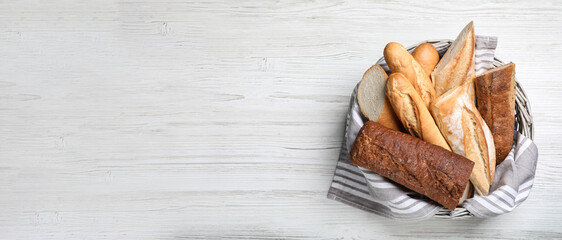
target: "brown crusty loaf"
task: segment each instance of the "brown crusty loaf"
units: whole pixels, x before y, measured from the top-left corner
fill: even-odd
[[[386,94],[393,108],[405,129],[412,135],[430,143],[440,146],[450,151],[452,151],[445,139],[442,135],[427,107],[424,104],[421,98],[405,76],[400,73],[392,73],[388,79],[386,85]]]
[[[415,49],[412,53],[412,55],[416,61],[420,64],[428,76],[429,77],[438,63],[439,61],[439,54],[438,52],[432,44],[428,43],[423,43],[416,47]]]
[[[433,84],[428,76],[422,67],[402,45],[398,43],[392,42],[387,44],[384,50],[384,57],[387,64],[392,73],[401,73],[408,79],[416,91],[417,91],[426,107],[434,100],[436,96]]]
[[[513,143],[514,126],[515,116],[515,64],[511,63],[490,70],[476,77],[475,81],[478,109],[483,118],[491,130],[496,148],[496,159],[498,164],[502,162],[511,150]]]
[[[350,156],[351,163],[361,167],[366,168],[425,196],[452,210],[456,207],[467,185],[474,163],[459,155],[406,134],[386,128],[376,122],[368,121],[361,129],[354,143]]]
[[[365,72],[358,87],[357,96],[358,104],[362,113],[371,121],[375,121],[386,127],[400,131],[402,130],[401,124],[393,110],[388,99],[385,95],[385,87],[388,76],[384,70],[379,64],[374,65]]]

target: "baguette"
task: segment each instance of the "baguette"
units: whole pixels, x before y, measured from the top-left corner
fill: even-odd
[[[424,70],[424,71],[429,78],[431,74],[438,63],[439,61],[439,56],[438,52],[432,44],[428,43],[422,43],[422,44],[415,48],[415,49],[412,53],[413,58],[421,65]]]
[[[374,65],[365,72],[359,85],[357,92],[357,100],[361,111],[369,120],[377,122],[384,126],[398,131],[402,130],[401,124],[393,110],[388,99],[385,95],[385,87],[388,76],[379,64]]]
[[[462,206],[462,205],[464,201],[472,196],[474,187],[473,187],[471,183],[469,182],[466,187],[458,203],[458,206]]]
[[[432,114],[441,132],[455,153],[466,157],[475,163],[470,179],[477,193],[483,196],[488,194],[490,186],[493,180],[496,162],[495,151],[493,139],[491,132],[466,92],[466,88],[469,84],[463,84],[449,91],[445,94],[437,98],[430,108]]]
[[[352,164],[368,169],[410,189],[426,196],[449,209],[453,210],[457,205],[467,185],[474,163],[463,157],[439,147],[403,133],[386,128],[376,122],[368,121],[361,129],[354,143],[350,156],[350,160]]]
[[[431,102],[435,99],[436,95],[431,81],[422,67],[408,52],[401,44],[393,42],[387,44],[384,50],[384,58],[392,73],[401,73],[408,79],[423,101],[424,104],[427,108]]]
[[[412,135],[430,143],[440,146],[451,152],[451,149],[438,128],[429,111],[418,94],[405,76],[399,73],[392,73],[387,81],[386,88],[386,94],[393,108],[405,129]]]
[[[478,109],[485,121],[491,129],[496,150],[496,156],[497,164],[500,164],[510,152],[513,144],[515,113],[515,64],[511,63],[490,70],[476,77],[475,81],[476,85],[476,92],[478,104]]]
[[[461,32],[448,49],[435,68],[431,76],[437,96],[441,95],[453,88],[462,84],[467,79],[471,79],[473,78],[468,78],[471,74],[474,75],[474,59],[475,39],[473,23],[472,20]]]

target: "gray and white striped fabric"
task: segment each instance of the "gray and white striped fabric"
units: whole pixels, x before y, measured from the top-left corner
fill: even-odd
[[[474,216],[481,217],[491,217],[510,212],[527,198],[532,188],[538,155],[537,147],[530,139],[518,133],[512,150],[504,161],[496,167],[495,177],[489,195],[485,196],[476,195],[464,202],[463,207],[451,212],[434,202],[419,194],[409,190],[369,170],[352,165],[349,160],[349,152],[360,129],[367,120],[362,114],[359,108],[356,97],[357,91],[357,86],[353,92],[347,117],[344,139],[333,179],[327,197],[347,204],[360,209],[398,220],[419,220],[446,215],[452,217]],[[492,62],[497,41],[496,37],[476,36],[476,66],[477,74],[493,68]],[[388,73],[388,68],[383,60],[378,62]],[[441,56],[445,52],[440,52]]]

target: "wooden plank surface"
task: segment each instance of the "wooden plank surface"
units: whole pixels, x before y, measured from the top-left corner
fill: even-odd
[[[562,5],[557,1],[465,1],[450,3],[430,1],[199,1],[134,1],[1,1],[0,11],[0,239],[169,239],[194,238],[275,239],[470,238],[525,239],[562,238],[562,168],[561,145],[557,140],[561,134],[562,68]],[[409,45],[428,39],[454,38],[469,20],[474,20],[477,34],[499,36],[498,58],[516,63],[517,76],[527,93],[532,105],[539,156],[536,181],[529,199],[512,213],[492,219],[434,220],[419,222],[397,222],[364,212],[326,198],[342,139],[345,115],[351,91],[366,69],[380,58],[386,42],[394,41]]]

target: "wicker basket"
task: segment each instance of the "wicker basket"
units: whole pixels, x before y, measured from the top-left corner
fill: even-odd
[[[515,130],[532,140],[534,136],[534,129],[529,100],[516,78],[516,99]],[[458,207],[452,211],[448,210],[443,210],[437,213],[434,217],[439,218],[459,219],[473,216],[466,208]],[[431,44],[436,48],[441,58],[451,44],[453,40],[444,39],[446,40],[430,40],[413,45],[407,48],[410,53],[419,45],[426,42]],[[380,65],[388,72],[388,67],[383,57],[376,62]],[[501,66],[505,63],[495,57],[493,64],[496,67]]]

